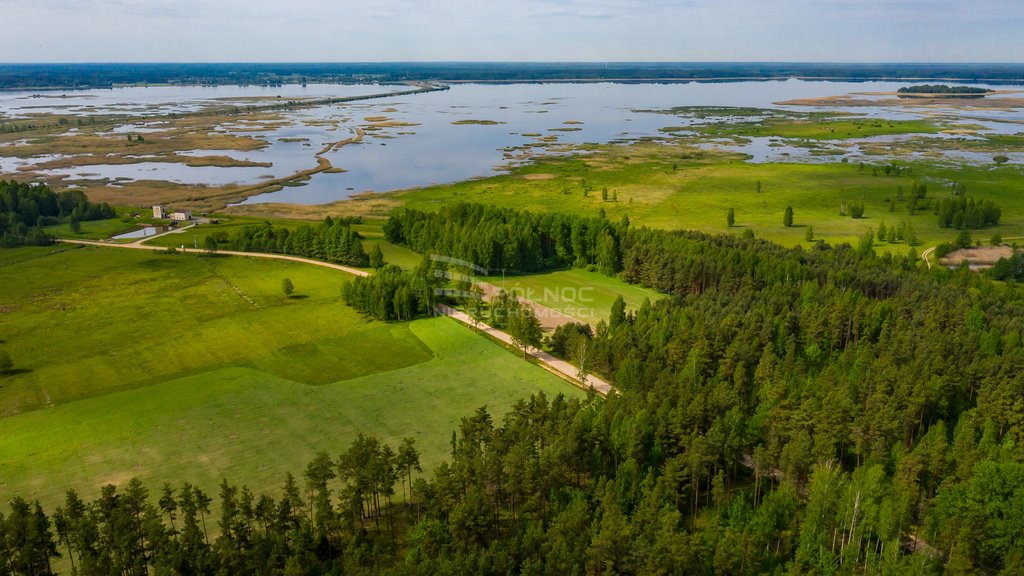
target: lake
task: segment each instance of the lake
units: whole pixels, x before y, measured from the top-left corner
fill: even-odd
[[[663,136],[662,127],[682,127],[705,120],[641,111],[686,106],[729,106],[780,108],[775,102],[858,92],[891,92],[907,83],[881,82],[860,83],[791,80],[717,83],[591,83],[453,84],[449,90],[282,111],[281,122],[250,122],[240,115],[215,127],[218,132],[256,137],[265,144],[258,151],[200,150],[178,152],[183,161],[196,156],[215,155],[271,165],[246,167],[188,166],[181,162],[149,161],[143,156],[134,164],[102,164],[37,171],[47,177],[62,176],[74,180],[109,179],[118,184],[135,180],[161,180],[187,185],[255,184],[317,167],[316,154],[328,144],[350,138],[359,140],[323,154],[341,173],[316,173],[304,184],[250,197],[244,203],[282,202],[318,205],[360,193],[396,190],[490,176],[537,155],[564,153],[576,144],[624,141]],[[110,133],[160,134],[160,115],[200,110],[206,105],[264,102],[256,99],[292,99],[363,95],[402,90],[408,86],[358,85],[163,87],[92,90],[34,98],[28,93],[0,93],[0,112],[6,120],[41,111],[72,114],[117,113],[145,117],[110,129]],[[1024,112],[1018,109],[963,112],[903,106],[825,109],[889,119],[917,119],[927,115],[947,122],[978,125],[989,131],[1012,134],[1024,131]],[[827,155],[810,155],[807,149],[778,138],[751,138],[748,142],[712,141],[702,146],[744,152],[755,162],[784,161],[824,162],[858,158],[862,141],[847,141]],[[31,170],[32,165],[58,156],[16,157],[17,145],[0,146],[0,173]],[[959,162],[990,162],[990,155],[948,151],[946,158]],[[785,106],[788,111],[819,111],[823,108]],[[1024,155],[1012,154],[1011,162],[1024,162]]]

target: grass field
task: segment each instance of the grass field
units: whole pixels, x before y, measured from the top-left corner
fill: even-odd
[[[747,122],[731,123],[713,123],[697,129],[710,136],[776,136],[784,138],[793,138],[823,140],[847,139],[899,134],[928,134],[941,132],[943,127],[926,120],[890,120],[871,118],[859,118],[820,120],[771,119],[754,123]]]
[[[383,220],[371,220],[352,227],[364,237],[363,244],[364,250],[369,254],[375,245],[379,245],[386,263],[395,264],[404,269],[413,269],[421,262],[423,255],[405,247],[392,244],[384,239],[383,230]]]
[[[502,176],[398,193],[391,196],[408,206],[431,211],[449,202],[470,201],[537,211],[597,215],[602,209],[613,222],[627,215],[634,224],[667,229],[695,229],[715,233],[741,233],[746,230],[784,245],[809,245],[805,238],[807,224],[814,228],[814,237],[832,243],[857,243],[867,230],[876,230],[883,221],[888,228],[903,221],[912,226],[919,240],[917,250],[956,238],[957,230],[939,228],[932,210],[919,210],[911,216],[905,202],[896,202],[895,212],[889,212],[889,199],[896,199],[900,186],[907,195],[915,180],[927,184],[932,202],[949,195],[953,181],[966,185],[969,197],[994,200],[1003,210],[999,226],[972,232],[976,237],[986,239],[995,233],[1013,237],[1024,232],[1024,169],[1020,166],[949,166],[923,161],[910,163],[911,175],[897,176],[873,175],[870,164],[863,169],[854,163],[809,164],[781,163],[754,164],[742,161],[737,156],[699,150],[683,144],[641,143],[630,146],[600,146],[590,155],[545,159]],[[840,215],[840,205],[863,201],[866,213],[859,219]],[[876,250],[906,253],[906,243],[877,243]],[[786,205],[794,207],[794,227],[787,228],[782,225]],[[736,212],[736,228],[726,226],[726,214],[731,206]],[[602,200],[603,189],[609,190],[609,201]]]
[[[538,390],[575,396],[583,392],[446,318],[394,324],[365,321],[339,302],[336,289],[344,274],[311,266],[243,258],[172,257],[126,250],[84,248],[50,254],[51,249],[0,250],[4,347],[24,372],[0,379],[0,396],[9,415],[0,419],[0,501],[18,494],[54,505],[68,486],[94,496],[100,485],[139,476],[155,489],[164,481],[190,480],[212,494],[223,476],[262,490],[277,491],[287,470],[298,474],[318,449],[339,454],[358,431],[372,433],[395,444],[402,436],[415,436],[428,469],[447,455],[449,435],[461,417],[484,404],[499,416],[516,400]],[[287,300],[279,294],[280,278],[287,273],[303,298]],[[227,285],[239,287],[258,309]]]
[[[51,249],[21,249],[7,253],[25,255],[22,261],[11,260],[0,268],[0,307],[3,311],[2,337],[20,372],[0,380],[0,415],[8,415],[62,403],[124,387],[142,386],[226,366],[247,366],[303,383],[320,384],[405,366],[430,359],[430,351],[410,332],[407,324],[370,323],[339,301],[340,286],[350,276],[337,271],[297,263],[233,257],[172,256],[148,252],[108,248],[82,248],[45,256]],[[284,276],[293,280],[298,298],[285,299],[280,287]]]
[[[506,276],[503,282],[501,276],[485,278],[486,281],[510,291],[514,291],[527,298],[582,321],[593,324],[601,320],[607,320],[614,300],[621,295],[625,302],[628,310],[636,310],[647,297],[653,302],[666,296],[661,293],[595,272],[573,269],[530,275]]]
[[[171,247],[178,247],[183,245],[187,247],[198,246],[202,247],[207,236],[224,232],[231,236],[239,229],[249,225],[268,222],[278,227],[294,228],[304,225],[316,225],[317,221],[286,219],[271,219],[232,215],[221,218],[217,224],[206,224],[198,225],[180,233],[170,234],[157,237],[143,243],[149,245]],[[406,248],[394,245],[384,240],[382,228],[384,220],[371,220],[365,223],[352,226],[364,237],[363,244],[364,249],[368,254],[375,245],[380,245],[386,262],[398,265],[403,268],[410,269],[416,266],[421,260],[422,256]]]
[[[236,231],[247,226],[269,222],[276,227],[282,227],[293,229],[302,225],[317,225],[316,221],[307,221],[259,218],[239,216],[220,217],[218,223],[196,225],[179,234],[171,234],[157,237],[143,243],[149,245],[171,247],[178,247],[182,245],[189,247],[196,245],[202,247],[206,237],[210,235],[225,233],[230,237],[234,235]]]

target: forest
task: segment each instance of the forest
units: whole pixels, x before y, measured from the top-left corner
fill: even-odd
[[[226,241],[232,250],[279,253],[306,257],[341,264],[364,267],[370,265],[370,258],[363,248],[359,233],[350,227],[359,220],[341,219],[333,219],[329,217],[317,226],[304,225],[292,230],[281,226],[276,227],[267,222],[245,226],[229,237],[220,239]]]
[[[957,96],[982,97],[987,94],[994,91],[990,89],[967,86],[953,86],[940,84],[932,85],[925,84],[899,88],[897,93],[910,95],[923,94],[954,95]]]
[[[59,554],[69,556],[81,574],[218,574],[491,574],[1019,574],[1024,572],[1024,370],[1024,304],[1015,285],[999,286],[970,270],[922,269],[916,254],[877,256],[868,244],[785,248],[752,236],[652,230],[606,219],[534,214],[475,205],[455,205],[431,213],[403,210],[389,221],[385,232],[392,242],[485,265],[531,270],[568,266],[590,267],[664,292],[670,297],[628,311],[617,301],[608,323],[563,328],[552,348],[570,358],[585,345],[587,370],[613,381],[618,393],[578,401],[534,395],[497,420],[484,407],[466,416],[452,433],[450,458],[427,475],[418,474],[411,454],[366,437],[332,455],[320,455],[274,499],[225,480],[218,501],[220,520],[208,519],[212,499],[189,488],[107,487],[96,501],[82,502],[73,492],[58,510],[47,512],[25,500],[14,498],[0,526],[9,561],[0,574],[36,574]]]
[[[67,190],[56,193],[43,184],[30,184],[0,180],[0,247],[10,247],[24,245],[49,245],[54,240],[41,229],[45,226],[66,222],[70,222],[72,229],[76,229],[80,222],[112,218],[116,216],[114,209],[107,203],[94,204],[88,201],[85,194],[78,190]]]
[[[450,81],[478,80],[527,82],[565,79],[590,80],[688,79],[730,81],[738,78],[767,80],[792,77],[867,80],[896,80],[904,78],[970,81],[988,80],[1011,83],[1024,81],[1024,66],[1019,64],[911,63],[829,63],[655,62],[317,62],[313,63],[150,63],[0,64],[0,89],[85,88],[110,88],[121,84],[278,85],[282,83],[427,80]]]

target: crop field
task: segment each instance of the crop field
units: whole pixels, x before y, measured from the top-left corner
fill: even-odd
[[[446,457],[448,436],[460,417],[485,404],[499,416],[518,399],[540,389],[552,396],[583,394],[574,387],[446,318],[394,324],[367,321],[341,303],[336,293],[346,274],[301,264],[232,257],[169,256],[125,250],[87,248],[66,250],[45,248],[0,251],[0,279],[3,319],[2,346],[15,358],[16,372],[0,379],[0,400],[5,415],[0,420],[0,499],[17,493],[53,505],[68,486],[93,495],[101,484],[137,476],[151,483],[188,479],[213,494],[221,477],[243,479],[255,489],[277,490],[286,471],[298,472],[317,451],[341,452],[357,432],[373,433],[394,444],[403,436],[415,436],[427,468]],[[293,280],[298,298],[285,299],[279,285],[285,275]]]

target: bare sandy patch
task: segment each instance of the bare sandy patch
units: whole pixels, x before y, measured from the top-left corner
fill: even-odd
[[[547,173],[532,173],[523,175],[522,178],[526,180],[551,180],[556,178],[557,176],[553,174]]]
[[[966,248],[954,251],[945,256],[940,262],[945,265],[950,266],[958,266],[966,261],[969,265],[976,268],[989,267],[993,266],[1000,258],[1010,258],[1013,254],[1013,250],[1010,246],[1004,245],[998,246],[986,246]]]

